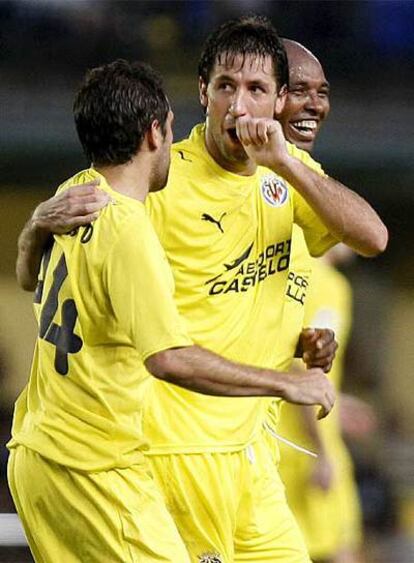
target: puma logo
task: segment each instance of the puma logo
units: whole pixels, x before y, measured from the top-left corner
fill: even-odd
[[[221,225],[221,222],[224,217],[227,213],[225,212],[220,216],[219,220],[214,219],[212,216],[206,213],[203,213],[201,217],[201,220],[207,221],[212,223],[216,225],[223,234],[224,232],[224,231]]]

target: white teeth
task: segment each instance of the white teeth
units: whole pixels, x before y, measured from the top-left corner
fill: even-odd
[[[294,126],[300,128],[315,130],[317,127],[317,122],[314,120],[301,120],[303,121],[298,121],[293,123]]]

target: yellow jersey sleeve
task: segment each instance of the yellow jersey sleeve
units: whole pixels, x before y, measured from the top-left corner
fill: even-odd
[[[125,329],[143,361],[155,353],[172,347],[193,345],[187,334],[173,299],[174,285],[168,262],[148,218],[143,214],[141,221],[129,220],[124,225],[121,234],[109,253],[103,272],[104,279],[114,312],[120,325]]]
[[[293,189],[292,194],[294,205],[294,220],[303,230],[307,246],[311,255],[315,257],[320,256],[333,246],[339,242],[329,231],[316,213],[312,209],[301,195]],[[293,156],[302,162],[321,176],[327,176],[320,164],[313,159],[307,152],[299,149],[288,142],[288,152]]]

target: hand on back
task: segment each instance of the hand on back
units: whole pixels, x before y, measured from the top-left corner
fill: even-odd
[[[38,205],[34,212],[32,220],[36,227],[45,231],[58,234],[62,234],[80,226],[85,225],[95,220],[99,215],[100,210],[108,204],[110,200],[110,196],[98,187],[99,182],[92,182],[85,184],[73,186]]]

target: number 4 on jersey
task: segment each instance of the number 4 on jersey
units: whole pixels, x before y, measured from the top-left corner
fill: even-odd
[[[39,337],[56,346],[55,359],[55,368],[58,373],[62,375],[67,375],[68,371],[68,354],[73,354],[79,352],[83,344],[82,339],[74,333],[74,328],[78,315],[74,299],[67,299],[63,301],[61,308],[61,326],[53,321],[55,315],[59,304],[58,298],[61,287],[68,274],[66,261],[63,253],[53,273],[53,282],[41,311],[39,333]]]

